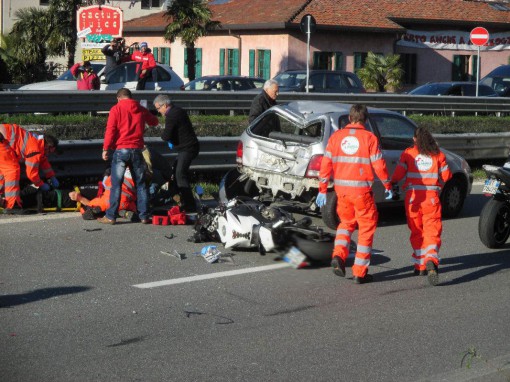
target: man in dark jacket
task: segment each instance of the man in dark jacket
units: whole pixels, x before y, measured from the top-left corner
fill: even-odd
[[[106,58],[106,63],[104,73],[105,77],[111,71],[124,62],[129,61],[129,54],[125,50],[124,38],[116,38],[106,45],[101,49]]]
[[[277,81],[270,79],[265,82],[263,88],[262,92],[254,98],[251,105],[249,115],[249,121],[250,123],[266,110],[275,105],[276,105],[276,100],[278,93],[279,86]]]
[[[189,169],[192,161],[198,156],[199,150],[199,143],[191,122],[185,110],[172,104],[170,98],[166,95],[158,95],[154,100],[154,105],[158,112],[165,117],[165,128],[162,133],[161,138],[168,143],[170,149],[175,148],[178,154],[174,164],[175,172],[175,178],[181,197],[181,207],[187,213],[192,213],[196,212],[196,205],[190,185],[189,180]]]

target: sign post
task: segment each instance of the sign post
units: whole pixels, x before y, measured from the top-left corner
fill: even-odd
[[[306,93],[310,92],[309,91],[309,73],[310,51],[310,35],[315,31],[316,25],[316,21],[312,15],[308,14],[302,17],[300,24],[300,28],[303,33],[307,34],[307,48],[306,71]]]
[[[484,45],[488,42],[489,38],[489,32],[485,28],[481,27],[476,27],[471,31],[470,35],[470,39],[472,43],[478,47],[477,52],[477,62],[476,85],[476,97],[478,97],[480,70],[480,47]]]

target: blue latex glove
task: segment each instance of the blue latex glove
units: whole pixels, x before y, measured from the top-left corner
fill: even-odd
[[[167,143],[169,148],[170,148],[171,151],[173,148],[174,147],[172,142],[168,141]]]
[[[39,188],[40,190],[45,191],[49,191],[50,189],[50,185],[47,183],[43,183]]]
[[[55,188],[58,188],[59,187],[59,183],[58,179],[54,176],[55,177],[51,177],[50,180],[51,185]]]
[[[386,195],[385,199],[387,200],[391,200],[393,197],[393,192],[390,190],[385,190],[385,195]]]
[[[326,193],[319,193],[317,197],[315,202],[318,207],[323,207],[326,203]]]

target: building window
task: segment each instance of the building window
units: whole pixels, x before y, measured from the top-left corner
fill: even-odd
[[[220,60],[219,69],[220,75],[239,75],[239,49],[220,49]]]
[[[249,75],[253,77],[259,77],[265,79],[271,78],[271,51],[269,50],[257,49],[259,50],[249,50]]]
[[[452,81],[466,81],[470,80],[470,76],[469,65],[471,56],[467,55],[454,55],[452,65]]]
[[[202,48],[195,48],[195,78],[201,77],[202,75]],[[188,74],[187,55],[187,49],[185,49],[184,52],[184,77],[188,78]]]
[[[141,0],[141,9],[147,9],[156,8],[160,8],[161,6],[161,2],[165,1],[163,0]]]
[[[314,52],[313,59],[313,69],[332,70],[343,70],[343,54],[340,52]]]
[[[49,5],[49,0],[40,0],[40,5],[43,6]]]
[[[364,66],[366,58],[367,58],[367,52],[354,52],[354,72],[356,72]]]
[[[158,63],[165,64],[169,66],[170,66],[170,52],[171,52],[170,48],[166,47],[155,47],[153,50],[153,54],[155,59]]]
[[[404,72],[403,80],[404,84],[416,84],[417,62],[417,54],[400,54],[400,63],[402,68]]]

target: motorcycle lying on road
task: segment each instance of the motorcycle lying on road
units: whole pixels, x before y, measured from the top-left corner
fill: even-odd
[[[489,248],[500,248],[506,243],[510,235],[510,168],[487,165],[482,165],[487,177],[482,193],[491,198],[485,205],[481,212],[478,226],[479,236],[483,244]]]

